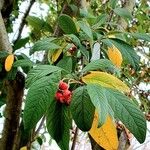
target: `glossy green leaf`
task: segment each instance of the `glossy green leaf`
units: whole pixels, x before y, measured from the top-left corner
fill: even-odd
[[[128,19],[126,18],[131,19],[132,19],[132,16],[130,12],[125,8],[115,8],[114,11],[116,14],[124,18],[124,19]]]
[[[62,150],[69,150],[69,146],[70,134],[69,130],[71,127],[71,117],[69,107],[63,104],[56,102],[56,100],[52,102],[48,110],[46,117],[46,123],[48,131],[52,138],[54,139],[61,149]]]
[[[32,85],[30,84],[32,84],[37,80],[52,73],[57,71],[61,71],[62,69],[56,66],[50,65],[39,65],[37,66],[30,71],[27,76],[26,82],[26,86],[28,87]]]
[[[92,125],[93,120],[95,111],[95,108],[91,101],[91,100],[87,92],[87,90],[85,86],[81,87],[80,87],[76,89],[73,93],[71,104],[71,112],[74,120],[79,129],[81,129],[83,131],[89,131]]]
[[[98,125],[99,127],[103,125],[105,123],[108,113],[108,101],[105,94],[105,89],[102,87],[98,85],[94,84],[87,84],[87,90],[92,102],[96,109],[96,112],[97,110],[99,116],[98,117]]]
[[[82,72],[85,73],[89,71],[94,71],[94,70],[98,71],[99,70],[103,71],[112,72],[113,73],[117,71],[117,69],[112,63],[112,62],[107,59],[98,59],[100,60],[95,60],[86,65],[83,69]]]
[[[54,97],[58,87],[58,83],[60,79],[60,75],[59,73],[55,73],[53,74],[39,79],[35,82],[33,83],[29,89],[26,99],[24,113],[23,118],[25,129],[29,130],[35,127],[38,122],[41,118],[46,112],[48,108],[54,99]]]
[[[56,38],[46,38],[41,40],[40,40],[36,42],[32,48],[30,50],[30,54],[32,54],[37,51],[46,51],[51,50],[58,49],[61,47],[53,42],[53,40]]]
[[[58,23],[61,29],[67,34],[73,34],[77,33],[77,29],[75,24],[71,17],[65,14],[62,14],[58,19]]]
[[[126,96],[119,92],[111,89],[106,89],[106,94],[105,94],[107,98],[108,102],[109,103],[111,107],[114,112],[115,117],[122,121],[125,126],[129,129],[132,134],[133,132],[133,134],[140,143],[143,143],[145,139],[146,135],[146,129],[147,131],[146,122],[144,115],[131,100],[129,100]]]
[[[113,45],[119,50],[120,50],[121,53],[123,57],[123,62],[126,64],[130,64],[135,70],[139,69],[139,61],[140,61],[139,57],[135,51],[132,46],[125,42],[119,39],[114,39],[114,38],[112,39],[103,39],[102,41],[109,47],[113,46]]]

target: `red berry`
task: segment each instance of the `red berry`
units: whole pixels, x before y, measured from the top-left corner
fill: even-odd
[[[70,48],[69,49],[68,51],[72,54],[77,50],[77,47],[75,45]]]
[[[60,81],[59,84],[59,89],[61,90],[65,90],[69,88],[68,84],[62,81]]]
[[[58,90],[55,95],[55,97],[58,101],[60,98],[60,97],[64,96],[62,94],[62,92],[61,94]]]
[[[69,104],[71,100],[71,95],[72,95],[71,91],[67,90],[64,90],[63,93],[65,103]]]

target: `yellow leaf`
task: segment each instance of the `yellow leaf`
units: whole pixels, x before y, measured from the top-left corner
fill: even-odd
[[[61,49],[59,49],[55,51],[52,55],[51,60],[53,63],[56,62],[63,50]]]
[[[25,146],[21,148],[19,149],[21,150],[27,150],[27,147]]]
[[[5,61],[5,69],[8,73],[10,71],[14,62],[14,56],[15,55],[11,54],[9,55],[8,55]]]
[[[100,84],[102,86],[116,89],[120,91],[126,92],[130,92],[128,91],[130,90],[127,85],[120,80],[114,76],[105,72],[95,71],[91,71],[91,73],[83,77],[82,76],[82,81],[86,83],[87,84]]]
[[[111,60],[113,64],[117,66],[119,69],[121,67],[122,61],[122,55],[118,49],[114,46],[112,47],[108,47],[108,52],[107,53],[110,60]]]
[[[97,128],[98,124],[98,114],[96,113],[94,118],[91,130],[90,129],[89,133],[96,142],[102,147],[107,150],[117,150],[118,146],[118,140],[117,133],[114,123],[110,117],[111,116],[108,116],[105,123],[99,128]]]

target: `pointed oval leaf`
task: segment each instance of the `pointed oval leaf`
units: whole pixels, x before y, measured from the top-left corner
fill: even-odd
[[[79,129],[81,129],[83,131],[87,131],[91,128],[93,120],[95,109],[94,105],[93,105],[89,96],[87,92],[87,90],[85,86],[81,87],[80,87],[76,89],[73,93],[71,104],[70,107],[71,105],[71,112],[74,120]]]
[[[114,46],[110,47],[108,47],[108,49],[107,53],[109,58],[112,62],[112,63],[118,67],[119,69],[121,67],[122,61],[122,55],[118,49]]]
[[[127,92],[129,92],[129,89],[127,85],[120,80],[114,76],[105,72],[96,71],[92,71],[91,73],[83,77],[82,76],[82,81],[86,83],[87,84],[91,83],[94,84],[98,84],[105,87],[108,87],[116,89],[120,91]]]
[[[99,115],[98,124],[99,127],[103,125],[106,120],[108,114],[108,110],[109,106],[108,107],[108,102],[105,95],[105,89],[102,87],[98,85],[92,84],[88,84],[87,86],[87,90],[92,102],[96,109]]]
[[[58,23],[61,29],[67,34],[73,34],[77,33],[77,29],[75,24],[71,17],[65,14],[62,14],[58,19]]]
[[[53,73],[52,75],[48,76],[42,78],[37,80],[37,81],[32,84],[28,92],[26,99],[25,107],[24,112],[23,119],[25,128],[28,130],[29,130],[35,127],[37,123],[46,112],[51,103],[54,99],[54,97],[58,87],[58,83],[60,79],[60,73]]]
[[[8,73],[10,71],[13,65],[14,61],[14,56],[15,55],[11,54],[10,55],[9,54],[5,60],[5,69]]]
[[[143,143],[145,139],[146,135],[146,131],[147,129],[146,125],[146,121],[143,113],[138,109],[136,105],[123,94],[115,90],[109,89],[107,89],[106,92],[106,96],[109,103],[109,104],[114,112],[115,117],[116,117],[123,122],[123,123],[129,130],[137,139],[140,143]]]
[[[57,71],[61,71],[62,69],[56,66],[50,65],[39,65],[37,66],[31,70],[28,74],[26,81],[26,87],[30,88],[28,87],[32,85],[30,84],[32,84],[37,80],[52,73]]]
[[[51,104],[46,115],[46,123],[48,131],[51,136],[56,142],[61,149],[64,150],[69,150],[69,143],[70,137],[69,132],[70,134],[69,130],[71,127],[71,117],[69,107],[57,102],[56,100],[51,103]]]
[[[59,49],[53,52],[55,53],[52,54],[52,58],[51,58],[53,63],[56,62],[63,50],[61,49]]]
[[[96,142],[102,147],[107,150],[117,150],[118,146],[118,140],[116,128],[114,123],[110,117],[111,116],[108,116],[105,123],[99,128],[97,128],[98,124],[98,114],[95,114],[94,119],[91,130],[90,129],[89,133]]]

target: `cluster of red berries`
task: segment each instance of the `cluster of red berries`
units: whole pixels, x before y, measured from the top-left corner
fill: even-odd
[[[68,51],[72,54],[77,50],[77,48],[74,44],[71,48],[70,47]]]
[[[66,83],[62,81],[60,81],[59,84],[59,88],[55,95],[56,100],[60,102],[60,103],[64,103],[68,105],[70,104],[71,100],[72,93],[69,89],[69,85]]]

